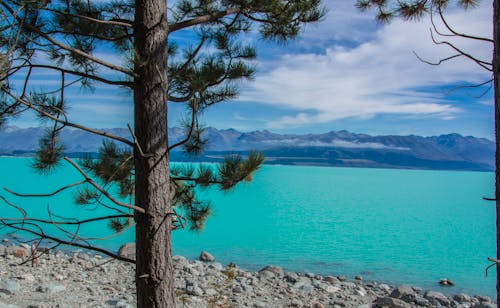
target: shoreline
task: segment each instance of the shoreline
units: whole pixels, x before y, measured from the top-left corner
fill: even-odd
[[[179,307],[262,307],[358,307],[362,308],[375,307],[484,307],[496,307],[489,297],[477,295],[457,294],[450,296],[408,285],[394,286],[374,281],[364,281],[361,276],[351,280],[341,276],[316,275],[312,273],[286,272],[281,267],[269,265],[256,272],[247,271],[231,264],[224,266],[216,261],[209,253],[202,253],[199,260],[188,260],[181,256],[174,256],[174,275],[177,303]],[[52,251],[40,257],[38,266],[32,267],[31,262],[20,265],[23,261],[30,260],[28,247],[0,245],[0,307],[78,307],[135,307],[134,265],[82,252],[65,253],[61,251]]]

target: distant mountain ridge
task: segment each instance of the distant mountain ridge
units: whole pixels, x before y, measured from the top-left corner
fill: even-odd
[[[247,151],[251,149],[265,151],[268,163],[335,166],[402,168],[470,170],[494,170],[495,143],[487,139],[454,134],[426,137],[413,135],[403,136],[392,135],[384,136],[375,136],[353,133],[346,131],[333,131],[321,134],[277,134],[266,130],[249,132],[241,132],[234,129],[218,129],[210,127],[206,129],[205,136],[209,141],[206,154],[202,158],[206,160],[218,160],[223,154]],[[39,138],[43,135],[43,128],[19,128],[7,125],[0,133],[0,154],[10,155],[22,152],[32,152],[37,150]],[[102,143],[103,138],[80,130],[66,129],[60,134],[67,153],[84,152],[96,152]],[[184,137],[182,128],[169,128],[170,144],[175,143]],[[131,140],[130,132],[124,128],[103,129],[102,130]],[[181,160],[188,159],[177,152],[173,157]]]

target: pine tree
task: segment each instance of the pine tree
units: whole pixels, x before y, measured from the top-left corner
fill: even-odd
[[[496,259],[492,258],[488,258],[496,268],[497,282],[497,306],[500,308],[500,188],[500,85],[499,81],[500,75],[500,0],[493,0],[493,38],[482,37],[459,32],[455,31],[452,25],[446,20],[445,13],[447,8],[452,4],[457,4],[466,9],[475,7],[479,4],[479,0],[459,0],[455,1],[445,0],[419,0],[409,1],[365,0],[357,0],[357,6],[362,10],[373,9],[377,12],[376,19],[381,22],[388,22],[395,18],[399,17],[405,20],[412,20],[419,19],[426,15],[431,16],[432,31],[432,39],[435,44],[448,46],[452,52],[452,55],[437,62],[433,63],[423,60],[425,63],[433,65],[439,65],[444,62],[452,60],[459,57],[463,57],[475,63],[483,69],[491,73],[491,79],[481,84],[471,86],[475,87],[493,83],[494,94],[495,118],[496,159],[495,160],[495,198],[484,198],[496,202],[496,224],[497,254]],[[457,37],[480,41],[489,43],[493,46],[494,52],[491,60],[480,59],[476,55],[465,52],[447,39],[450,37]],[[437,29],[434,19],[439,20],[444,26],[446,33],[442,33]],[[444,39],[436,39],[435,35]]]
[[[118,232],[133,223],[136,229],[136,282],[138,307],[175,307],[171,246],[171,230],[188,225],[192,229],[201,229],[210,212],[210,206],[197,198],[195,188],[199,186],[215,186],[228,191],[241,181],[248,181],[263,162],[263,155],[252,151],[245,160],[238,156],[230,156],[218,167],[199,167],[171,168],[169,152],[181,147],[188,153],[195,155],[202,153],[206,142],[198,117],[210,106],[233,99],[237,96],[239,82],[252,78],[254,71],[251,62],[256,56],[256,49],[240,42],[241,37],[253,35],[256,28],[264,39],[284,42],[299,35],[302,24],[319,21],[323,14],[320,0],[176,0],[167,8],[167,0],[107,1],[83,0],[1,0],[0,43],[0,124],[30,109],[46,122],[47,132],[43,138],[33,167],[48,174],[64,161],[77,169],[85,180],[71,184],[57,191],[80,185],[77,202],[81,204],[98,203],[104,198],[114,203],[117,214],[93,219],[109,221],[109,225]],[[71,104],[64,95],[68,87],[79,86],[90,90],[103,84],[130,91],[134,98],[134,121],[129,139],[73,122],[67,112]],[[96,159],[73,160],[64,156],[64,147],[60,141],[60,132],[69,126],[108,138]],[[3,224],[63,243],[96,250],[129,262],[134,262],[102,249],[78,242],[61,240],[42,232],[44,221],[30,217],[19,207],[21,217],[18,221],[2,220]],[[185,126],[186,139],[174,144],[168,142],[168,104],[183,104],[190,114]],[[32,72],[40,70],[55,72],[59,75],[60,86],[57,91],[35,92],[30,85]],[[96,50],[103,47],[121,56],[123,65],[108,62],[96,56]],[[118,185],[120,198],[129,198],[130,203],[124,202],[107,189],[114,185]],[[174,38],[181,31],[190,42],[176,42]],[[26,222],[41,228],[28,228]],[[14,82],[22,78],[22,84]]]

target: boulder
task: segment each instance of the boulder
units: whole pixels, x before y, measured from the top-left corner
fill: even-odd
[[[326,281],[333,284],[337,284],[341,281],[340,280],[333,276],[325,276],[324,279]]]
[[[470,296],[466,294],[461,293],[456,295],[455,296],[454,294],[453,299],[459,303],[466,303],[471,301],[471,297]]]
[[[373,307],[378,307],[397,308],[411,308],[411,305],[399,299],[390,297],[378,297],[373,303]]]
[[[136,254],[136,248],[135,243],[126,243],[119,248],[118,254],[122,257],[130,258],[135,260]]]
[[[429,291],[425,293],[425,298],[429,300],[431,303],[440,304],[446,306],[450,305],[450,300],[443,294],[439,292],[433,291]]]
[[[400,299],[404,301],[409,303],[414,301],[417,295],[413,288],[409,286],[405,285],[401,285],[394,289],[390,295],[390,297]]]
[[[266,271],[272,272],[275,276],[279,277],[283,277],[284,276],[284,272],[283,268],[282,268],[278,266],[272,266],[270,265],[263,268],[258,273]]]
[[[287,272],[285,276],[284,277],[285,280],[290,283],[294,283],[298,281],[299,276],[296,273],[292,272]]]
[[[215,261],[215,257],[211,254],[206,251],[202,251],[200,254],[199,259],[200,261],[207,262],[213,262]]]

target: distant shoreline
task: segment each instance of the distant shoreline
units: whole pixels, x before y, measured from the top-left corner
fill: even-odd
[[[489,169],[485,168],[483,169],[441,168],[420,168],[412,166],[389,166],[367,165],[338,165],[325,163],[303,162],[292,161],[294,157],[266,157],[264,165],[288,166],[307,167],[350,168],[384,169],[403,170],[439,171],[448,171],[483,172],[494,172],[494,169]],[[221,163],[225,155],[222,154],[217,155],[211,153],[201,157],[201,160],[180,158],[171,160],[174,163]],[[35,157],[35,152],[25,152],[17,154],[5,153],[0,153],[0,157],[7,158],[31,158]],[[89,155],[92,157],[97,157],[98,153],[96,152],[73,152],[69,153],[62,153],[71,158],[81,158],[85,155]],[[319,159],[312,157],[302,157],[302,160],[314,161]],[[243,153],[222,152],[226,155],[243,154]],[[276,159],[282,159],[277,161]]]

